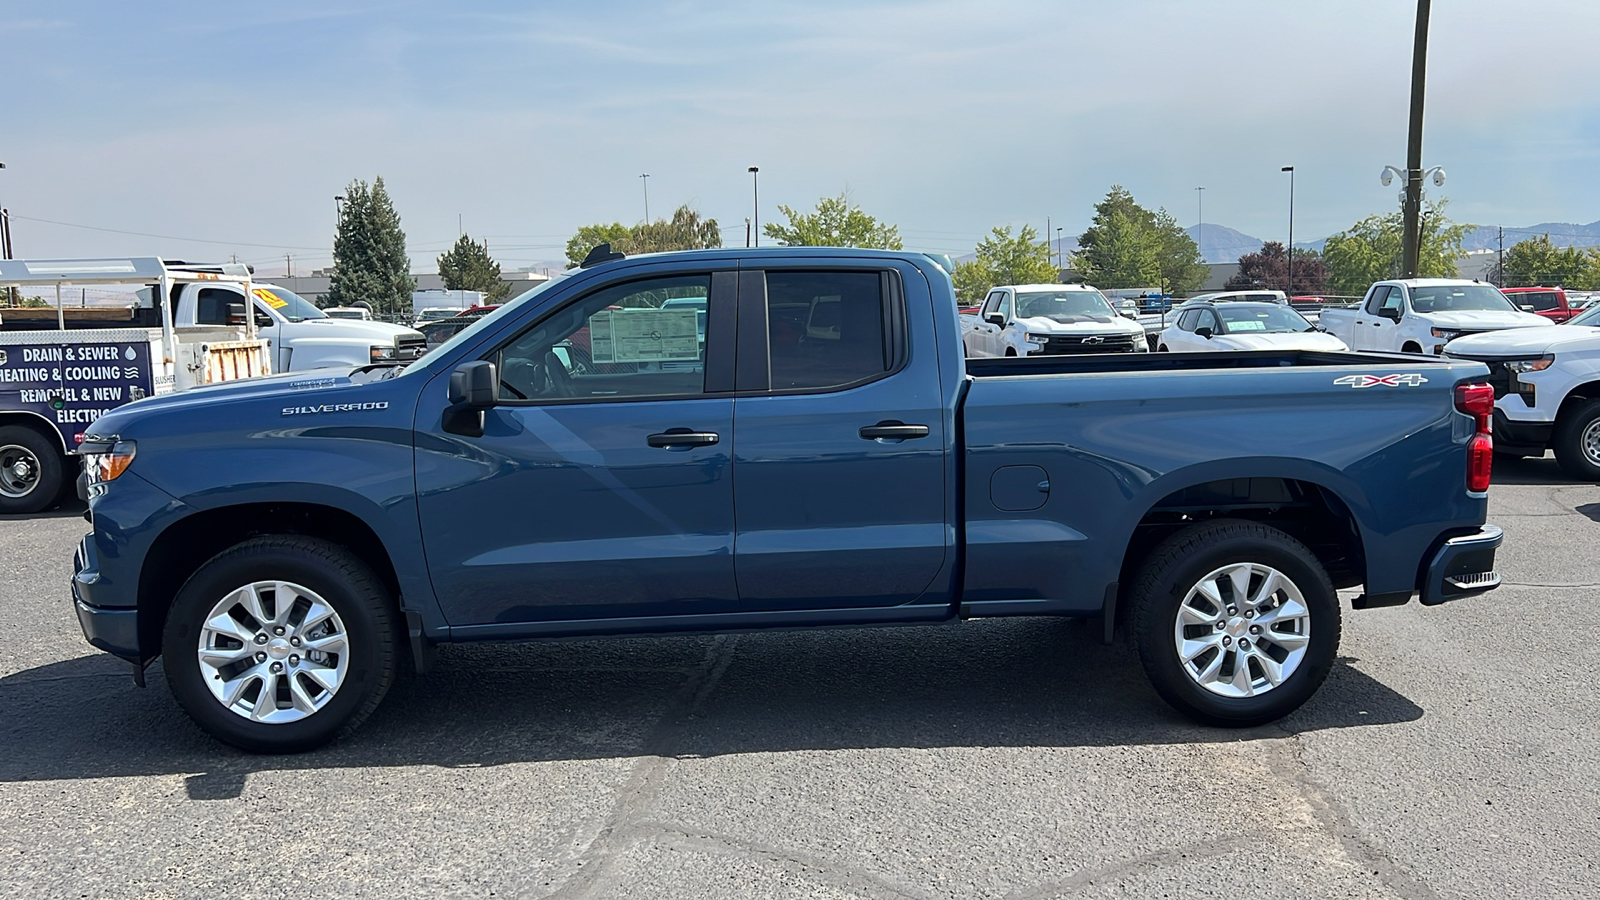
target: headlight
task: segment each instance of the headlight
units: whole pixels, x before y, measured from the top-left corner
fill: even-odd
[[[82,456],[84,468],[89,485],[103,484],[115,480],[125,472],[135,457],[136,447],[134,441],[118,441],[114,443],[89,444],[86,440]]]
[[[1544,370],[1554,363],[1553,355],[1548,354],[1539,358],[1531,359],[1511,360],[1504,363],[1505,367],[1510,371],[1519,374]]]
[[[393,345],[386,346],[376,345],[371,347],[370,354],[370,360],[373,363],[386,362],[394,362],[398,360],[398,348]]]
[[[1050,339],[1052,335],[1044,334],[1028,334],[1027,337],[1028,340],[1040,343],[1047,343]]]
[[[1433,337],[1443,339],[1448,341],[1459,336],[1462,332],[1459,330],[1436,328],[1431,328],[1431,334]]]

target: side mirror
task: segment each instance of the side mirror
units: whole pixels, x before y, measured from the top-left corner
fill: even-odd
[[[1208,340],[1213,337],[1213,332],[1211,328],[1202,326],[1195,330],[1195,334]]]
[[[1519,306],[1523,311],[1534,312],[1536,311],[1536,307],[1531,304],[1523,304]]]
[[[245,325],[245,307],[243,302],[231,302],[227,304],[226,320],[228,325]]]
[[[496,364],[483,360],[477,360],[459,364],[449,377],[448,398],[452,404],[475,410],[485,410],[495,406],[498,392],[498,377]]]
[[[1387,307],[1379,309],[1378,313],[1379,317],[1387,319],[1399,324],[1401,318],[1401,311],[1396,308],[1390,308]]]
[[[998,312],[994,312],[984,315],[985,321],[1000,327],[1004,327],[1006,323],[1004,316]]]

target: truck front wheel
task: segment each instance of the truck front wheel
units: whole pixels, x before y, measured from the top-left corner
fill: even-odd
[[[210,559],[183,585],[169,611],[161,642],[168,682],[181,707],[205,731],[225,743],[256,754],[308,751],[351,731],[374,710],[388,689],[396,668],[395,622],[388,593],[368,566],[335,544],[314,538],[281,535],[250,539]]]
[[[18,425],[0,427],[0,513],[23,514],[38,512],[53,504],[62,491],[65,467],[58,448],[33,428]]]
[[[1557,461],[1568,474],[1586,480],[1600,480],[1600,399],[1591,399],[1572,406],[1562,412],[1555,427],[1552,442]]]
[[[1274,721],[1298,708],[1317,690],[1331,669],[1339,641],[1340,613],[1335,592],[1321,563],[1304,545],[1279,529],[1240,520],[1222,520],[1186,528],[1161,543],[1145,561],[1133,589],[1134,637],[1141,660],[1154,688],[1172,707],[1203,723],[1228,727],[1248,727]]]

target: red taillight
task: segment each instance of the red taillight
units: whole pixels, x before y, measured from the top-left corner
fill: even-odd
[[[1487,491],[1490,485],[1493,454],[1492,436],[1485,433],[1476,433],[1469,439],[1468,452],[1467,484],[1469,492],[1482,493]]]
[[[1471,493],[1485,493],[1490,487],[1493,453],[1491,418],[1495,400],[1492,385],[1477,383],[1456,386],[1455,406],[1461,412],[1474,417],[1476,429],[1468,443],[1467,487]]]
[[[1457,385],[1455,396],[1455,405],[1458,410],[1475,418],[1477,422],[1477,432],[1486,434],[1491,432],[1490,422],[1495,400],[1492,385],[1483,383]]]

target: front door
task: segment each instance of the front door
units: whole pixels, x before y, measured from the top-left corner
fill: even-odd
[[[734,480],[737,527],[735,562],[741,607],[748,610],[854,609],[949,602],[939,589],[940,573],[954,557],[953,511],[947,503],[947,435],[927,282],[914,269],[908,274],[878,264],[824,271],[775,267],[740,273],[738,383],[740,397],[735,401]],[[905,315],[908,302],[921,305],[916,315]]]
[[[418,413],[417,487],[422,533],[435,591],[452,626],[728,612],[735,608],[732,454],[733,450],[732,339],[717,323],[732,322],[733,275],[701,272],[612,283],[566,301],[481,357],[498,364],[499,404],[485,413],[481,437],[446,427],[446,378],[431,383]],[[707,380],[708,352],[713,366],[726,353],[728,384],[720,396]],[[703,318],[698,303],[667,301],[709,298],[712,314]]]
[[[1404,294],[1398,286],[1379,287],[1369,299],[1357,325],[1357,336],[1361,343],[1352,349],[1363,350],[1390,351],[1399,349],[1397,339],[1399,323],[1386,316],[1404,316]]]

